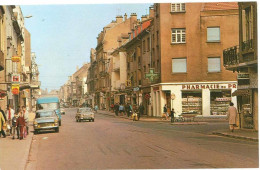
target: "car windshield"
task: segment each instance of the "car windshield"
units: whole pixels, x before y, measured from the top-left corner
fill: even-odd
[[[51,117],[55,116],[55,112],[53,111],[47,111],[45,112],[37,112],[36,114],[36,118],[50,117]]]
[[[39,104],[37,105],[38,109],[38,110],[47,109],[58,109],[59,108],[59,104],[57,103],[41,103],[43,104]]]
[[[93,110],[90,108],[81,108],[77,111],[80,113],[87,112],[91,112]]]

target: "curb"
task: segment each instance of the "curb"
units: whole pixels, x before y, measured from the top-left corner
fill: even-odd
[[[257,142],[258,142],[258,139],[256,138],[248,137],[244,136],[240,136],[226,133],[217,132],[213,132],[212,134],[222,136],[234,138],[239,139],[243,139],[252,141]]]

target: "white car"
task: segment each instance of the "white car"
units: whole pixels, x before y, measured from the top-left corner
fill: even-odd
[[[77,109],[77,112],[75,118],[76,118],[76,122],[80,122],[86,120],[88,120],[94,122],[94,118],[95,119],[93,110],[91,108],[87,108],[87,107],[85,108],[81,108]]]

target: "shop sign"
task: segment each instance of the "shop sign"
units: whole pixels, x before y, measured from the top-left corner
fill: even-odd
[[[227,97],[223,98],[216,98],[215,101],[231,101],[231,98],[230,97]]]
[[[182,90],[190,90],[205,89],[224,89],[237,88],[237,85],[235,84],[197,84],[195,85],[182,85]]]
[[[12,92],[14,95],[18,95],[19,93],[19,84],[12,84]]]
[[[135,87],[134,89],[133,87],[133,91],[139,91],[139,87]]]
[[[249,74],[247,73],[239,73],[237,76],[238,79],[249,79]]]
[[[20,83],[20,75],[18,74],[12,74],[12,82],[15,83]]]
[[[11,62],[20,62],[21,61],[21,57],[19,56],[12,56],[11,60],[13,61]]]

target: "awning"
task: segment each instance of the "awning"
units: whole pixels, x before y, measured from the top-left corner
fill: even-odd
[[[232,96],[246,96],[250,94],[249,91],[250,90],[244,89],[240,89],[236,90],[236,91],[232,93]]]

